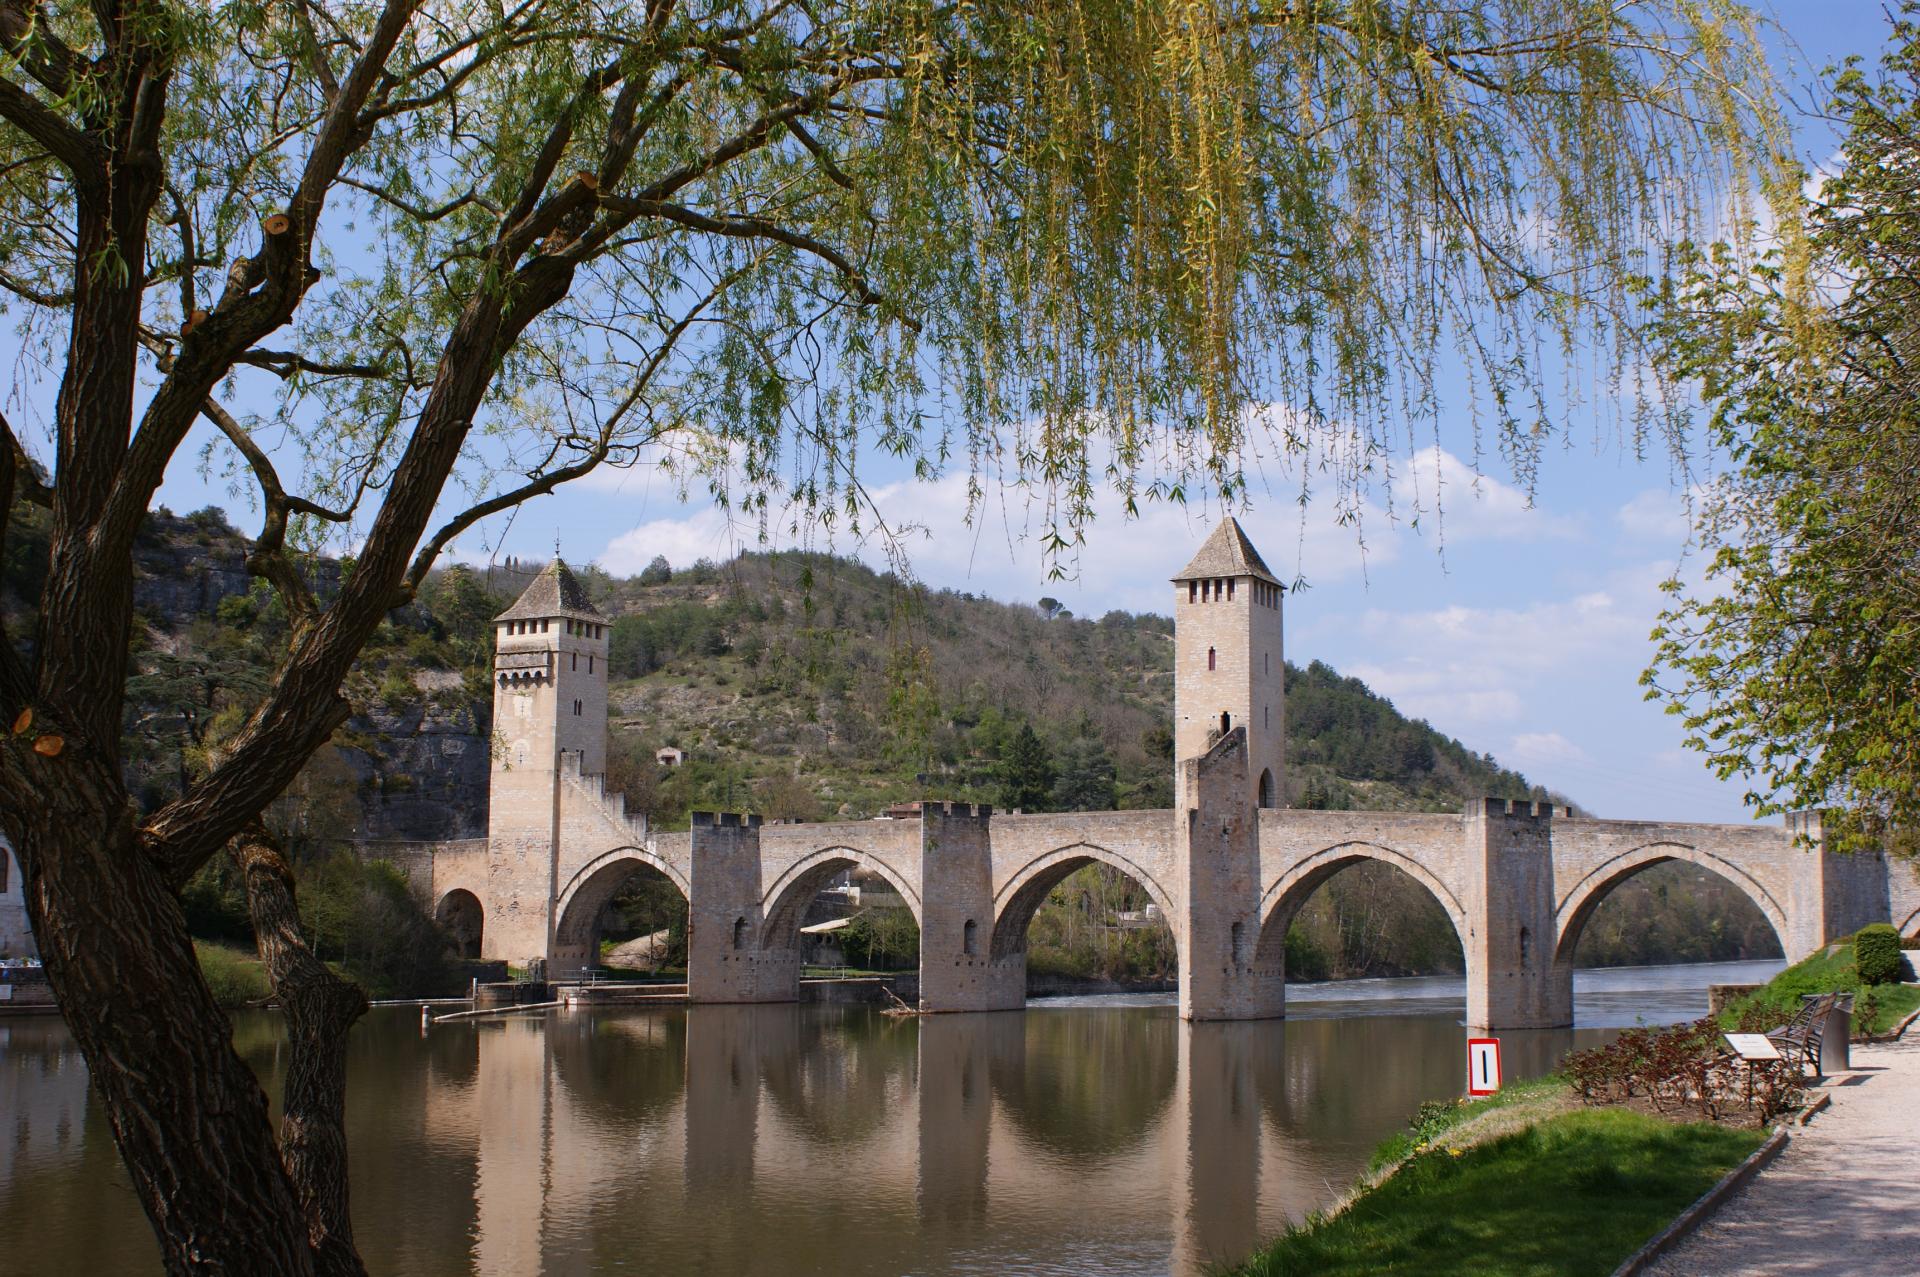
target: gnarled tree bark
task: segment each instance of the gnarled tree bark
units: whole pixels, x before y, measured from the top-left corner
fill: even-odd
[[[280,1138],[281,1157],[305,1212],[316,1272],[322,1277],[364,1277],[364,1267],[354,1247],[349,1207],[345,1121],[347,1031],[367,1011],[367,1000],[361,988],[337,976],[314,955],[300,927],[293,872],[277,843],[258,821],[233,843],[232,854],[242,873],[259,951],[286,1016],[290,1050]]]

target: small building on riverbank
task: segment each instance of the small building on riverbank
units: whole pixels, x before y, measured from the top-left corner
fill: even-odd
[[[0,960],[37,957],[37,948],[28,922],[24,901],[22,877],[11,847],[4,837],[0,837]]]

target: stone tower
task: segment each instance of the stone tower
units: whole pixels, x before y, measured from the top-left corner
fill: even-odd
[[[1229,516],[1216,527],[1184,570],[1175,576],[1175,715],[1176,809],[1187,810],[1193,797],[1184,792],[1186,771],[1179,765],[1204,754],[1227,730],[1246,727],[1249,800],[1254,807],[1284,806],[1284,673],[1282,627],[1283,590],[1235,519]]]
[[[563,773],[604,774],[607,727],[607,624],[566,565],[557,557],[496,620],[495,695],[489,807],[489,888],[492,900],[485,928],[484,956],[517,962],[550,952],[552,903],[561,885],[557,880],[559,798]]]

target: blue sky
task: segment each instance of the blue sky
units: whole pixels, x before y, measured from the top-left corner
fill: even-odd
[[[1288,475],[1275,472],[1238,515],[1276,573],[1310,583],[1287,603],[1287,655],[1298,664],[1317,659],[1364,680],[1404,710],[1609,817],[1745,820],[1740,785],[1719,783],[1683,748],[1678,723],[1642,700],[1637,678],[1648,656],[1660,582],[1680,563],[1687,542],[1681,495],[1664,454],[1638,461],[1603,425],[1580,431],[1543,457],[1531,504],[1492,459],[1478,478],[1463,461],[1472,439],[1464,426],[1441,429],[1441,445],[1400,459],[1394,483],[1375,488],[1365,554],[1322,504],[1300,510]],[[1136,521],[1103,510],[1071,581],[1049,581],[1027,514],[1011,494],[966,526],[963,474],[928,485],[870,470],[876,500],[892,521],[918,529],[906,542],[914,571],[925,583],[1027,602],[1049,593],[1083,616],[1111,609],[1170,611],[1168,576],[1182,565],[1219,512],[1217,508],[1150,508]],[[558,536],[570,561],[596,560],[613,572],[636,572],[658,553],[677,566],[759,545],[757,527],[735,524],[702,500],[683,503],[672,480],[643,467],[581,481],[458,544],[459,558],[546,557]],[[1774,50],[1781,80],[1793,88],[1802,155],[1819,164],[1834,148],[1826,123],[1803,116],[1812,69],[1851,53],[1876,55],[1886,30],[1878,0],[1782,0],[1775,12],[1794,47]],[[160,499],[178,511],[215,503],[243,510],[221,483],[201,477],[192,443],[180,452]],[[1443,525],[1395,526],[1384,516],[1387,499],[1415,488],[1442,495]],[[881,561],[880,547],[815,537],[814,544]]]

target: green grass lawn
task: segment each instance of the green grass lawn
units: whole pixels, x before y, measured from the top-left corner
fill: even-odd
[[[1599,1109],[1565,1113],[1477,1146],[1454,1151],[1441,1130],[1435,1144],[1333,1218],[1308,1221],[1234,1273],[1239,1277],[1296,1275],[1473,1273],[1478,1277],[1558,1277],[1609,1273],[1761,1143],[1766,1133],[1697,1124],[1676,1124],[1629,1110]]]
[[[1726,1007],[1721,1016],[1722,1024],[1733,1027],[1748,1008],[1761,1003],[1774,1012],[1782,1024],[1800,1006],[1802,995],[1851,990],[1855,993],[1854,1038],[1885,1033],[1920,1005],[1920,986],[1895,984],[1861,986],[1856,968],[1853,944],[1850,939],[1824,949],[1781,971],[1766,986]]]
[[[265,999],[271,994],[271,985],[264,966],[254,951],[205,940],[195,940],[194,946],[203,974],[219,1005],[232,1009]]]

